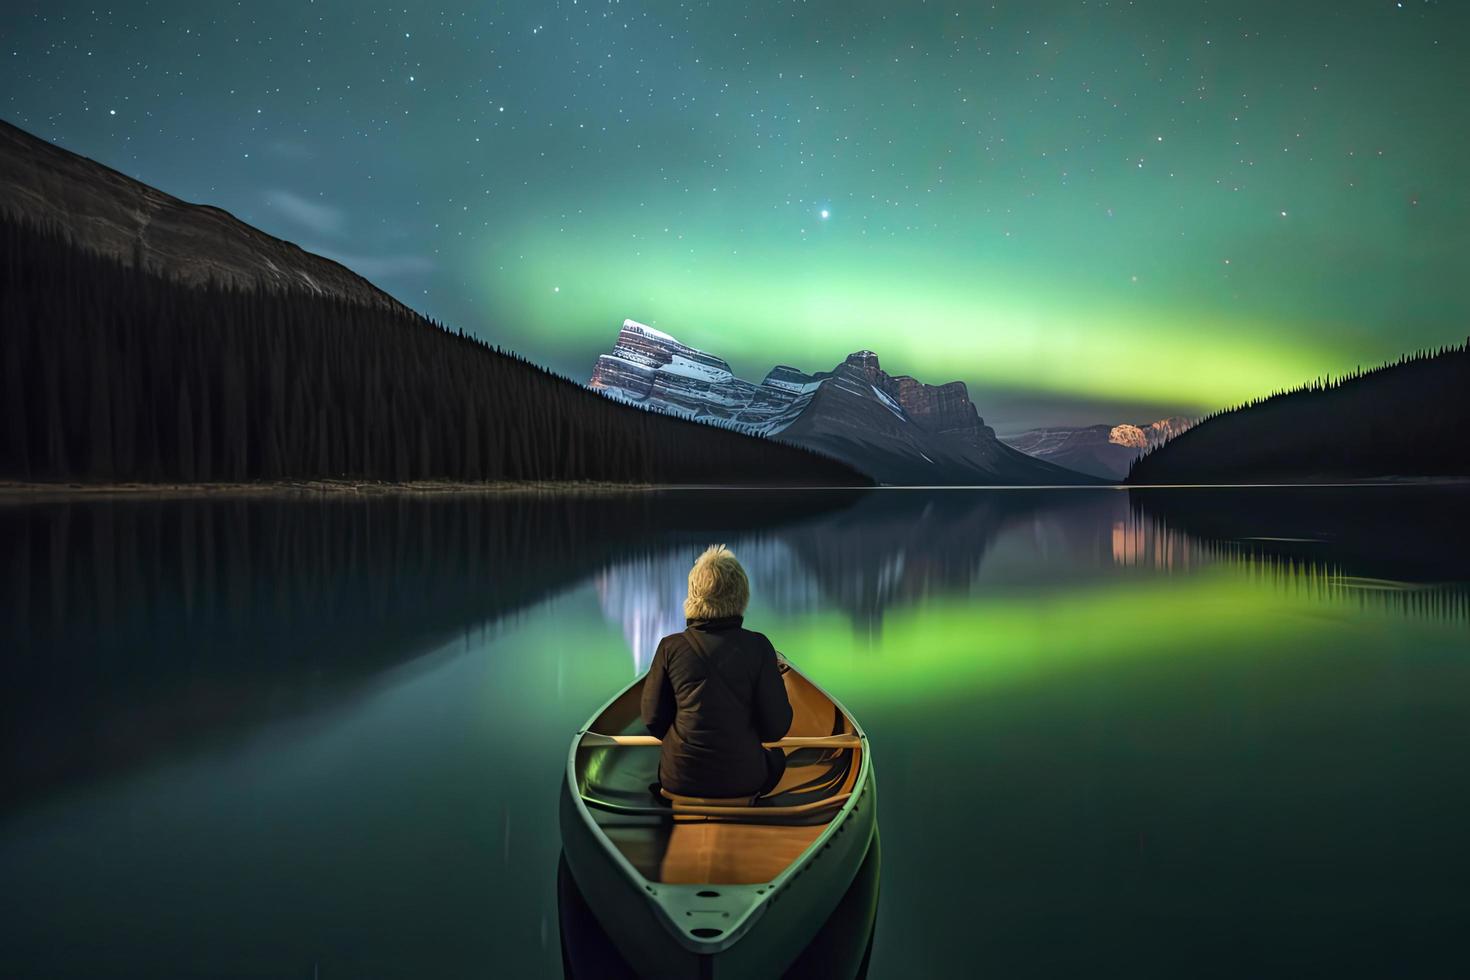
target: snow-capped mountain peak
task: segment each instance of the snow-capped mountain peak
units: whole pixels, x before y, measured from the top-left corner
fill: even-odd
[[[1154,422],[1135,424],[1131,423],[1052,427],[1030,430],[1001,438],[1007,445],[1040,459],[1107,479],[1120,480],[1126,477],[1130,466],[1142,453],[1185,431],[1192,424],[1188,418],[1171,416]]]
[[[627,318],[611,351],[598,357],[588,386],[620,400],[693,419],[731,426],[755,435],[774,436],[845,460],[886,483],[1044,484],[1086,482],[1078,474],[1035,460],[1001,444],[979,416],[962,381],[932,386],[906,375],[892,376],[882,369],[877,353],[864,349],[852,353],[830,371],[809,374],[787,364],[772,368],[758,386],[736,376],[724,359],[680,342],[673,335]]]

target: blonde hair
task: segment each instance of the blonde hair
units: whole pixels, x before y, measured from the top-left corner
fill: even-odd
[[[711,619],[743,615],[749,600],[749,583],[745,571],[733,554],[723,545],[712,545],[701,554],[694,564],[688,576],[688,594],[684,604],[685,616],[689,619]]]

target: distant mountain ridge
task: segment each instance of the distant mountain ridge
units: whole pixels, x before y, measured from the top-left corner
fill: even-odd
[[[1053,463],[1106,479],[1120,481],[1126,477],[1133,462],[1144,452],[1180,434],[1190,426],[1190,420],[1180,416],[1171,416],[1153,422],[1136,424],[1127,423],[1069,427],[1063,426],[1040,428],[1000,437],[1002,442],[1018,450]]]
[[[1463,345],[1405,355],[1399,361],[1337,379],[1323,379],[1206,417],[1184,433],[1147,452],[1131,467],[1128,484],[1319,482],[1404,477],[1470,477],[1470,339]]]
[[[262,286],[287,289],[405,311],[404,305],[344,266],[261,231],[217,207],[188,203],[92,160],[52,144],[0,120],[0,213],[42,228],[64,228],[78,246],[191,286],[203,286],[211,282],[243,288]]]
[[[857,350],[831,370],[809,374],[789,365],[776,365],[758,385],[737,377],[723,358],[685,344],[657,329],[628,318],[623,324],[611,351],[598,357],[588,385],[616,399],[671,414],[716,423],[749,433],[769,436],[832,456],[885,483],[903,485],[1068,485],[1098,482],[1091,477],[1028,456],[1001,443],[980,416],[961,381],[932,386],[907,375],[891,375],[882,369],[877,353]]]

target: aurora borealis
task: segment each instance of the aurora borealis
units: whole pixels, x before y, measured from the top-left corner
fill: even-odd
[[[580,379],[630,316],[726,357],[748,378],[781,361],[818,371],[863,346],[878,351],[889,370],[968,382],[983,415],[1003,429],[1048,421],[1115,421],[1145,412],[1195,412],[1467,334],[1470,299],[1462,287],[1470,228],[1466,185],[1469,12],[1453,2],[1111,2],[952,4],[453,3],[387,9],[328,0],[314,3],[148,3],[108,11],[73,2],[11,3],[0,17],[0,116],[188,200],[216,204],[271,232],[343,261],[420,310]]]

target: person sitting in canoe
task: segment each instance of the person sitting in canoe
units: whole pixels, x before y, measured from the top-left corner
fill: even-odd
[[[716,798],[763,795],[777,786],[787,762],[781,748],[765,749],[761,743],[785,737],[793,718],[774,647],[765,635],[743,628],[743,617],[749,598],[748,576],[735,557],[724,545],[715,545],[699,556],[688,576],[688,593],[684,605],[687,628],[660,640],[642,692],[642,717],[652,735],[662,740],[658,778],[663,788],[677,795]]]

